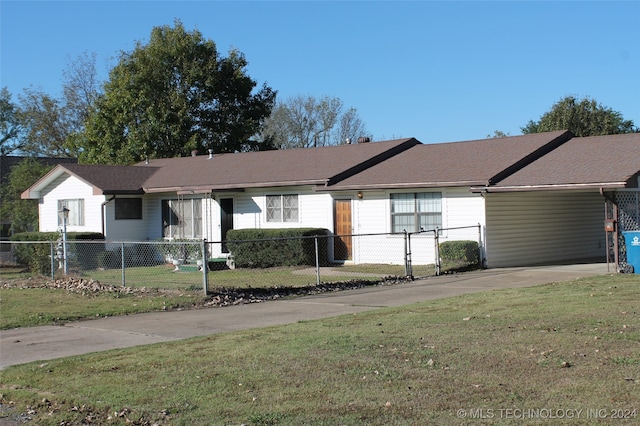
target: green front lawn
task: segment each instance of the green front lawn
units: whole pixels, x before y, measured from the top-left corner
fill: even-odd
[[[640,277],[632,275],[613,275],[518,289],[492,291],[327,319],[224,334],[10,367],[1,372],[0,403],[18,413],[31,413],[32,424],[89,424],[230,425],[353,425],[570,424],[636,424],[640,415]]]

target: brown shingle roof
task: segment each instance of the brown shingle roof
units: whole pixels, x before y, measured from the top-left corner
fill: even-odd
[[[472,191],[503,191],[587,187],[625,187],[640,170],[640,134],[617,135],[571,139],[571,132],[559,131],[511,137],[439,144],[422,145],[414,138],[382,142],[326,147],[216,155],[211,159],[206,155],[201,156],[153,160],[132,166],[66,164],[57,166],[24,193],[22,198],[39,198],[39,192],[64,172],[74,175],[93,186],[95,194],[138,194],[148,192],[207,192],[216,190],[305,185],[313,185],[320,190],[345,190],[457,186],[471,187]]]
[[[129,166],[109,165],[91,165],[69,164],[60,164],[50,171],[24,192],[20,197],[24,199],[40,197],[40,191],[51,183],[58,177],[65,173],[77,177],[93,187],[93,191],[95,195],[108,194],[143,194],[142,184],[158,169],[152,168],[138,168]]]
[[[327,188],[335,190],[352,189],[367,189],[400,188],[485,185],[500,178],[563,143],[573,135],[569,131],[552,132],[510,137],[438,144],[417,145],[399,154],[388,160]]]
[[[569,187],[601,188],[605,187],[620,188],[636,183],[630,181],[640,170],[640,133],[627,134],[574,138],[526,167],[516,172],[487,190],[492,191],[551,189],[563,189]]]
[[[150,160],[148,164],[144,163],[137,164],[134,168],[159,167],[158,171],[144,183],[145,192],[156,192],[182,190],[203,191],[257,187],[304,185],[324,185],[351,175],[371,165],[384,160],[419,143],[415,138],[389,141],[325,147],[215,155],[211,159],[206,155],[179,158]]]
[[[127,166],[111,165],[88,165],[75,164],[71,165],[65,165],[64,168],[74,175],[101,190],[102,194],[108,194],[143,193],[143,183],[152,176],[158,170],[155,168],[149,168],[145,169]]]

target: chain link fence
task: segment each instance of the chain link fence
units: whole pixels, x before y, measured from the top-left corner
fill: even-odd
[[[106,285],[184,290],[202,290],[207,293],[219,288],[300,287],[354,280],[370,280],[379,281],[387,277],[422,277],[440,274],[442,268],[438,248],[441,241],[473,240],[478,243],[482,260],[481,225],[474,226],[407,233],[343,235],[319,235],[306,237],[254,240],[209,242],[202,240],[141,242],[119,241],[90,241],[68,240],[34,242],[2,241],[0,251],[4,253],[3,262],[21,265],[32,274],[40,274],[54,279],[76,277],[94,280]]]

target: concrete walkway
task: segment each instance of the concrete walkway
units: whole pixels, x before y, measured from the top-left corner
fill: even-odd
[[[433,277],[399,285],[374,287],[238,306],[141,314],[66,323],[60,326],[47,326],[0,331],[0,369],[10,366],[35,361],[42,361],[87,353],[175,340],[226,332],[284,324],[362,312],[384,307],[398,306],[470,293],[506,288],[524,287],[610,273],[606,264],[578,264],[571,265],[519,268],[492,269],[448,276]]]

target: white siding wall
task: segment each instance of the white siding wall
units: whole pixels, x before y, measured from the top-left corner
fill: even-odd
[[[262,227],[261,224],[263,216],[264,206],[263,196],[259,193],[252,192],[238,193],[233,196],[221,195],[215,199],[224,198],[234,198],[234,229],[242,229],[251,228],[258,229]],[[216,217],[219,223],[220,216],[219,205],[218,206],[218,212]],[[220,231],[218,228],[217,239],[218,241],[220,238]]]
[[[143,201],[143,205],[147,212],[146,221],[146,229],[147,239],[153,241],[162,237],[162,223],[161,200],[166,199],[177,198],[176,194],[153,194],[151,195],[146,195]]]
[[[330,194],[318,193],[306,188],[288,188],[285,192],[282,188],[254,190],[236,194],[234,198],[234,229],[259,228],[297,228],[308,227],[333,229],[332,199]],[[298,194],[299,222],[266,222],[266,195],[276,195],[279,194]]]
[[[360,237],[354,237],[352,241],[353,247],[353,262],[357,264],[362,263],[377,263],[400,264],[404,263],[405,240],[403,235],[364,235],[362,234],[385,234],[390,232],[390,210],[389,193],[385,191],[364,191],[361,199],[355,198],[353,205],[353,224],[354,234],[363,235]]]
[[[58,223],[58,200],[73,199],[84,199],[84,226],[67,226],[67,232],[102,232],[102,224],[101,205],[105,200],[105,196],[99,195],[93,195],[93,188],[74,176],[63,174],[50,185],[42,194],[39,207],[39,230],[42,232],[54,232],[59,228]]]
[[[142,203],[142,219],[115,220],[115,200],[111,200],[112,196],[106,196],[109,201],[105,206],[105,236],[107,240],[122,241],[144,241],[149,240],[148,229],[148,221],[149,211],[144,199]],[[124,196],[116,196],[119,198],[128,198]],[[130,198],[140,198],[139,197],[128,197]]]
[[[370,192],[363,192],[363,199],[354,198],[352,213],[353,215],[353,224],[354,234],[364,234],[385,233],[389,232],[390,226],[390,221],[388,193],[382,191]]]
[[[334,230],[333,199],[352,199],[353,234],[382,234],[390,232],[390,193],[399,191],[377,191],[365,192],[362,200],[356,196],[356,192],[318,193],[305,186],[284,190],[280,188],[249,190],[245,192],[217,194],[214,201],[206,197],[203,201],[203,234],[208,241],[216,242],[221,240],[219,198],[234,198],[234,229],[255,228],[314,227]],[[105,229],[108,240],[136,241],[155,240],[162,237],[161,201],[165,199],[178,199],[175,193],[143,195],[143,220],[115,220],[115,201],[106,203],[106,223]],[[40,209],[42,230],[57,230],[57,199],[85,198],[85,225],[82,230],[101,231],[101,205],[108,197],[92,195],[92,188],[75,178],[65,177],[52,184],[53,190],[44,196],[45,207]],[[483,198],[464,189],[441,189],[428,189],[443,192],[443,228],[484,224]],[[404,263],[404,239],[402,235],[381,235],[354,238],[354,263]],[[266,222],[266,198],[267,194],[297,194],[299,198],[299,221],[294,223]],[[413,264],[433,263],[435,250],[432,235],[414,235],[412,239]],[[477,240],[478,232],[474,229],[450,231],[443,235],[441,241],[448,239],[466,239]],[[201,194],[182,198],[204,198]]]
[[[487,219],[486,240],[488,267],[519,266],[605,256],[605,236],[603,228],[604,212],[604,200],[598,193],[582,192],[528,192],[524,193],[486,193],[486,213]]]
[[[443,228],[457,228],[473,226],[480,224],[483,230],[486,222],[485,215],[485,206],[483,197],[479,194],[474,194],[469,192],[468,188],[452,188],[442,192],[446,202],[443,208],[446,208],[446,214],[443,212]],[[450,239],[455,240],[478,240],[479,233],[477,228],[466,228],[456,230],[452,229],[446,232],[442,240]]]
[[[478,224],[484,227],[485,220],[484,211],[484,200],[480,195],[471,193],[465,188],[430,188],[426,189],[414,189],[410,191],[389,191],[363,192],[363,198],[354,200],[354,233],[361,234],[389,233],[391,229],[390,194],[398,192],[442,192],[442,220],[443,228],[462,227],[472,227],[464,229],[446,231],[441,235],[440,242],[451,240],[469,240],[478,241],[479,235]],[[354,263],[387,263],[400,264],[404,263],[404,235],[380,235],[358,238],[354,239]],[[435,246],[432,232],[419,235],[414,234],[411,239],[412,264],[431,264],[435,262]]]

